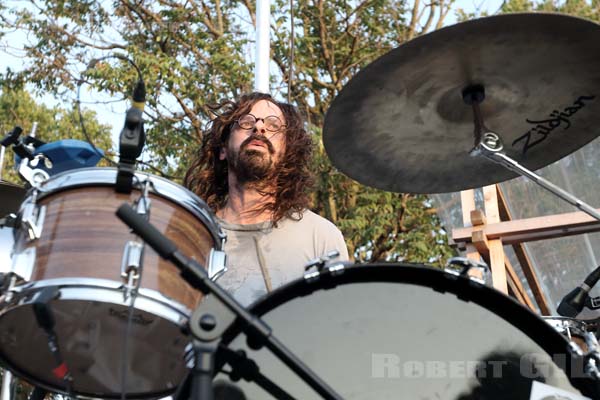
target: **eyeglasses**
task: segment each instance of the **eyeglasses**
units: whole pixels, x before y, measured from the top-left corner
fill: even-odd
[[[258,118],[251,114],[246,114],[238,119],[236,122],[241,129],[248,130],[253,129],[258,121],[262,121],[264,123],[265,129],[271,132],[277,132],[281,130],[285,126],[281,120],[276,116],[272,115],[264,118]]]

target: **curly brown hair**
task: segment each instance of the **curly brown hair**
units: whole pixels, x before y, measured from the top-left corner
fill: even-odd
[[[228,193],[228,160],[219,160],[219,154],[222,148],[226,148],[231,132],[237,119],[250,112],[255,103],[261,100],[267,100],[280,108],[285,119],[285,152],[271,176],[267,177],[270,185],[260,192],[274,198],[256,212],[272,212],[272,220],[275,224],[284,217],[295,219],[301,218],[302,212],[309,204],[309,194],[314,182],[309,166],[312,157],[313,145],[311,138],[304,127],[304,122],[297,109],[292,105],[274,100],[269,94],[255,92],[241,96],[237,101],[227,100],[210,108],[218,115],[212,120],[204,134],[202,144],[184,178],[184,184],[205,201],[215,211],[222,209],[226,204]]]

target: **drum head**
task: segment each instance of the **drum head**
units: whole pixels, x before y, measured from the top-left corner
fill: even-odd
[[[71,378],[70,390],[72,394],[94,398],[119,399],[124,391],[128,398],[156,398],[170,395],[188,372],[184,363],[185,347],[189,342],[189,338],[182,329],[182,324],[165,314],[166,306],[139,293],[132,309],[124,299],[122,291],[110,288],[72,285],[60,288],[60,298],[50,301],[49,305],[55,323],[53,328],[61,358],[68,370]],[[15,296],[14,303],[0,313],[0,356],[5,364],[17,374],[36,386],[60,393],[69,394],[67,384],[55,373],[59,363],[55,355],[50,351],[48,333],[37,324],[32,300],[35,296],[35,290],[25,290]],[[124,363],[126,367],[125,375],[123,369]],[[178,314],[172,309],[171,314]]]
[[[342,275],[323,278],[315,282],[299,280],[276,291],[252,308],[272,329],[275,336],[345,399],[460,399],[485,398],[528,399],[533,380],[574,393],[582,392],[590,397],[595,391],[594,383],[583,375],[582,369],[568,353],[566,340],[544,321],[498,291],[436,269],[403,265],[380,265],[348,267]],[[262,374],[296,399],[316,399],[321,398],[265,348],[254,352],[247,347],[244,335],[236,327],[227,334],[231,350],[243,349],[258,365]],[[231,366],[225,365],[216,380],[239,387],[248,399],[268,399],[272,397],[255,383],[227,381]],[[489,392],[496,397],[486,397]]]

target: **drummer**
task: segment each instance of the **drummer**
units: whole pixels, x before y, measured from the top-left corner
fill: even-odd
[[[301,277],[306,263],[333,250],[340,251],[339,260],[348,260],[348,253],[342,234],[334,224],[307,209],[313,180],[309,168],[312,158],[312,141],[296,108],[291,105],[276,101],[269,94],[253,93],[241,96],[239,100],[225,101],[213,109],[217,115],[205,133],[203,145],[186,174],[185,184],[203,199],[216,213],[219,223],[228,236],[225,247],[228,271],[217,281],[244,305],[248,305],[282,284]]]

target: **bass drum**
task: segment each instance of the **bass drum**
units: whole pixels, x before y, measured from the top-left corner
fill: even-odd
[[[570,355],[566,339],[543,320],[500,292],[466,278],[428,267],[403,264],[377,264],[346,267],[340,275],[321,276],[317,281],[297,280],[275,291],[251,307],[251,311],[262,318],[272,329],[275,336],[345,399],[529,399],[533,381],[543,382],[543,388],[582,394],[594,399],[600,398],[596,382],[583,373],[582,360]],[[249,348],[239,326],[233,326],[226,334],[224,343],[229,343],[231,350],[241,349],[260,367],[260,373],[296,399],[317,399],[321,398],[265,348],[256,351]],[[227,365],[222,351],[219,359],[221,371],[216,378],[216,385],[226,393],[243,392],[245,398],[257,400],[274,398],[254,382],[231,381],[230,377],[240,374]]]

